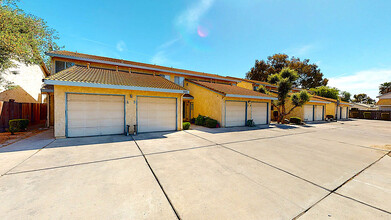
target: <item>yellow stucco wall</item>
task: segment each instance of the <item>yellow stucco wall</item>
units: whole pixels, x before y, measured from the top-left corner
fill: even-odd
[[[391,105],[391,100],[389,97],[388,99],[384,98],[385,99],[380,99],[377,104],[378,105]]]
[[[216,119],[220,124],[223,128],[225,125],[225,105],[226,101],[247,101],[247,119],[252,119],[251,112],[251,102],[265,102],[269,103],[269,123],[270,121],[270,100],[242,98],[236,98],[224,97],[220,94],[212,91],[208,89],[190,82],[185,82],[185,87],[190,93],[194,98],[193,103],[194,101],[194,117],[197,117],[199,115],[207,116],[211,118]]]
[[[253,90],[253,84],[248,82],[242,81],[236,84],[238,85],[236,86],[244,88],[251,90]]]
[[[207,116],[216,120],[221,124],[222,118],[223,96],[210,90],[200,86],[196,85],[193,83],[185,81],[185,86],[184,86],[188,91],[189,89],[189,94],[193,96],[195,98],[193,99],[194,107],[193,114],[195,118],[199,115]]]
[[[137,96],[150,96],[169,97],[173,97],[177,98],[177,112],[177,124],[178,130],[182,130],[182,94],[155,92],[138,91],[130,90],[111,89],[97,88],[84,87],[66,86],[62,86],[54,85],[54,116],[55,118],[54,123],[55,137],[65,137],[65,127],[66,123],[65,114],[65,92],[74,93],[103,94],[112,94],[125,95],[126,103],[126,122],[130,127],[132,133],[133,131],[133,125],[136,124],[136,100]],[[132,98],[129,96],[132,95]]]

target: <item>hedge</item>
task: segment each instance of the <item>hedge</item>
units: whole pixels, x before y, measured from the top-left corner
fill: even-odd
[[[300,125],[302,120],[300,119],[302,118],[296,117],[290,117],[289,122],[295,124]]]
[[[205,121],[205,126],[209,128],[216,128],[218,123],[217,120],[209,118],[208,117]]]
[[[382,120],[386,120],[390,119],[390,113],[381,113],[381,118]]]
[[[183,125],[183,130],[188,130],[189,129],[191,124],[188,122],[184,122]]]
[[[364,112],[363,114],[365,119],[371,119],[371,112]]]
[[[29,123],[29,120],[27,119],[11,119],[13,120],[9,120],[9,132],[10,130],[11,134],[14,134],[14,132],[25,131],[27,130],[27,127]]]

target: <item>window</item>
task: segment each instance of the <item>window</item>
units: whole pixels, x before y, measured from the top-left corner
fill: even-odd
[[[174,78],[174,82],[179,85],[183,87],[184,85],[184,77],[180,77],[176,76]]]
[[[75,65],[73,64],[75,63],[69,62],[59,61],[55,61],[55,73],[57,73],[67,68],[69,68]]]
[[[162,74],[160,75],[162,76],[168,80],[170,80],[170,75],[166,75]]]

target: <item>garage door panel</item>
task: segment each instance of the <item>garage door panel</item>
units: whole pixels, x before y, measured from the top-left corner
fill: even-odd
[[[313,121],[313,105],[304,105],[304,121]]]
[[[252,106],[252,119],[253,119],[255,124],[258,125],[267,124],[268,120],[267,119],[267,115],[268,109],[267,111],[268,104],[266,103],[259,103],[253,102],[251,108]]]
[[[315,120],[318,121],[323,120],[323,106],[317,105],[315,107]]]
[[[72,94],[67,94],[67,123],[68,127],[67,131],[69,137],[90,136],[100,135],[119,134],[124,133],[124,96],[102,95]]]
[[[138,131],[141,132],[166,131],[172,130],[176,130],[176,116],[177,106],[175,98],[169,98],[147,97],[139,97],[137,103],[138,107],[137,108],[137,115]]]
[[[246,114],[246,102],[239,102],[231,101],[227,101],[226,104],[226,127],[239,126],[245,126]]]

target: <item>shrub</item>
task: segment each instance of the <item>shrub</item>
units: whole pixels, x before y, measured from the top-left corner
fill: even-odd
[[[290,117],[290,118],[289,122],[295,124],[300,125],[302,120],[300,119],[302,118],[296,117]]]
[[[332,115],[326,115],[326,119],[334,119],[334,116]]]
[[[216,128],[218,124],[217,120],[211,119],[212,118],[207,118],[205,121],[205,126],[209,128]]]
[[[389,120],[390,118],[390,113],[381,113],[381,119],[384,120]]]
[[[199,116],[195,119],[195,124],[198,125],[199,125],[203,126],[205,122],[205,117],[201,115],[197,115]]]
[[[255,126],[255,124],[253,120],[251,119],[249,120],[247,120],[246,125],[246,126],[253,127]]]
[[[191,124],[188,122],[184,122],[183,125],[183,130],[188,130],[189,129]]]
[[[27,129],[28,123],[29,125],[29,120],[27,119],[11,119],[13,120],[9,120],[9,130],[13,135],[15,132],[22,131],[26,131]]]
[[[371,119],[371,112],[364,112],[363,115],[365,119]]]
[[[194,124],[196,119],[194,118],[193,117],[190,121],[191,124]]]

